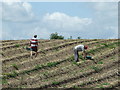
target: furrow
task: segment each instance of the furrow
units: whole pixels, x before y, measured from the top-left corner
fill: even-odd
[[[79,68],[81,69],[80,66]],[[77,73],[79,72],[74,72]],[[79,70],[78,68],[77,70]],[[85,66],[86,66],[86,65],[85,64]],[[72,68],[72,67],[71,66],[71,68]],[[75,70],[76,70],[76,69],[75,68]],[[69,73],[68,72],[68,74],[69,74]],[[63,74],[63,76],[64,76],[64,75]],[[29,79],[28,78],[28,80],[29,80]],[[38,80],[39,80],[39,79],[38,78]],[[74,79],[73,78],[73,80],[74,80]]]
[[[44,56],[40,58],[33,60],[24,61],[17,64],[18,63],[16,63],[19,68],[19,70],[22,69],[26,69],[28,67],[29,69],[29,65],[31,69],[33,65],[34,67],[35,65],[40,63],[43,64],[47,63],[51,61],[57,60],[57,58],[62,59],[63,59],[69,56],[70,55],[72,55],[73,51],[73,46],[69,46],[69,47],[62,49],[58,52],[55,52],[51,54],[52,53],[48,54],[45,58]],[[6,69],[6,67],[3,67],[3,72],[7,72],[11,71],[16,70],[12,65],[8,67],[8,65]],[[88,44],[93,44],[94,46],[94,42],[90,43]],[[47,59],[48,57],[49,59],[50,60]]]
[[[22,62],[20,60],[24,58],[25,59],[29,59],[30,55],[29,53],[24,53],[22,54],[21,54],[17,56],[12,57],[10,58],[2,59],[3,65],[9,64],[11,62],[17,61]],[[54,47],[50,47],[46,48],[43,50],[38,51],[38,53],[48,52],[49,50],[49,52],[53,50],[55,50],[59,48],[62,48],[72,45],[85,42],[89,42],[89,40],[87,41],[78,41],[65,43],[59,45]]]
[[[26,61],[16,64],[19,70],[19,71],[24,70],[30,69],[34,67],[35,65],[40,64],[45,64],[52,61],[56,61],[58,59],[56,58],[62,59],[66,58],[71,55],[72,55],[73,51],[73,46],[71,46],[66,48],[65,48],[59,51],[60,52],[55,52],[51,54],[52,53],[49,54],[45,57],[43,57],[33,60]],[[4,73],[7,72],[8,73],[14,70],[16,70],[14,66],[10,65],[12,66],[7,67],[9,66],[5,67],[3,67],[3,71]],[[106,50],[109,50],[108,52],[112,52],[113,50],[114,49],[110,49],[110,51],[108,47],[108,49],[106,47]],[[117,50],[116,48],[116,52],[117,54]],[[110,54],[116,53],[114,52]],[[49,59],[50,60],[47,59],[48,57]],[[92,49],[94,49],[93,47]],[[107,51],[106,53],[107,55]]]
[[[38,87],[43,88],[54,87],[55,86],[55,88],[58,84],[58,86],[68,82],[70,82],[77,79],[87,76],[91,75],[92,74],[97,72],[93,70],[90,70],[83,73],[77,72],[76,72],[73,74],[71,74],[67,73],[67,75],[63,75],[65,74],[61,75],[61,77],[59,76],[53,77],[55,78],[50,80],[50,78],[48,82],[46,82],[40,83],[40,79],[38,82],[34,82],[34,84],[30,85],[27,86],[30,87]],[[110,67],[116,64],[118,62],[110,64],[109,64],[101,68],[101,70],[104,68],[108,68],[108,65]],[[53,82],[59,82],[57,85],[54,85]],[[116,70],[115,74],[117,72]],[[71,72],[72,72],[72,71],[71,70]]]

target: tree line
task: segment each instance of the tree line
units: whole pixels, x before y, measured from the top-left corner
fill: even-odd
[[[53,33],[50,35],[50,39],[64,39],[64,36],[60,35],[59,36],[57,32],[54,32],[56,33]],[[71,36],[67,39],[72,39],[72,36]],[[77,39],[81,39],[80,35],[78,38],[77,36]]]

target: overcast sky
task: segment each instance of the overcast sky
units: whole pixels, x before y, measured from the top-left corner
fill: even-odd
[[[118,3],[116,2],[2,2],[2,5],[0,5],[0,13],[2,13],[2,17],[0,18],[2,22],[2,27],[1,24],[2,30],[2,36],[0,36],[0,39],[7,40],[12,39],[16,40],[17,39],[28,39],[32,38],[34,34],[37,34],[39,39],[49,39],[51,33],[59,32],[58,33],[59,35],[63,35],[66,39],[72,36],[74,40],[75,39],[80,36],[81,38],[86,39],[101,39],[118,38]]]

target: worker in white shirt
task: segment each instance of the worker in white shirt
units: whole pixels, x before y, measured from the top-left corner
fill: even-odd
[[[86,49],[88,49],[88,46],[84,45],[80,45],[82,44],[75,46],[74,49],[74,58],[77,63],[79,61],[78,57],[79,59],[79,55],[78,52],[81,51],[83,52],[83,57],[86,58],[87,54],[86,53]]]

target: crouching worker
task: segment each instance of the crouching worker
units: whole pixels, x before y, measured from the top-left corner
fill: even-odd
[[[35,36],[30,40],[31,54],[30,57],[33,58],[33,50],[35,53],[35,57],[37,57],[38,51],[37,53],[38,49],[38,44],[37,35],[33,35]]]
[[[78,52],[81,51],[84,53],[82,54],[85,59],[87,55],[86,53],[86,49],[88,49],[88,46],[84,45],[78,45],[74,47],[74,58],[77,63],[79,60],[79,56]]]

